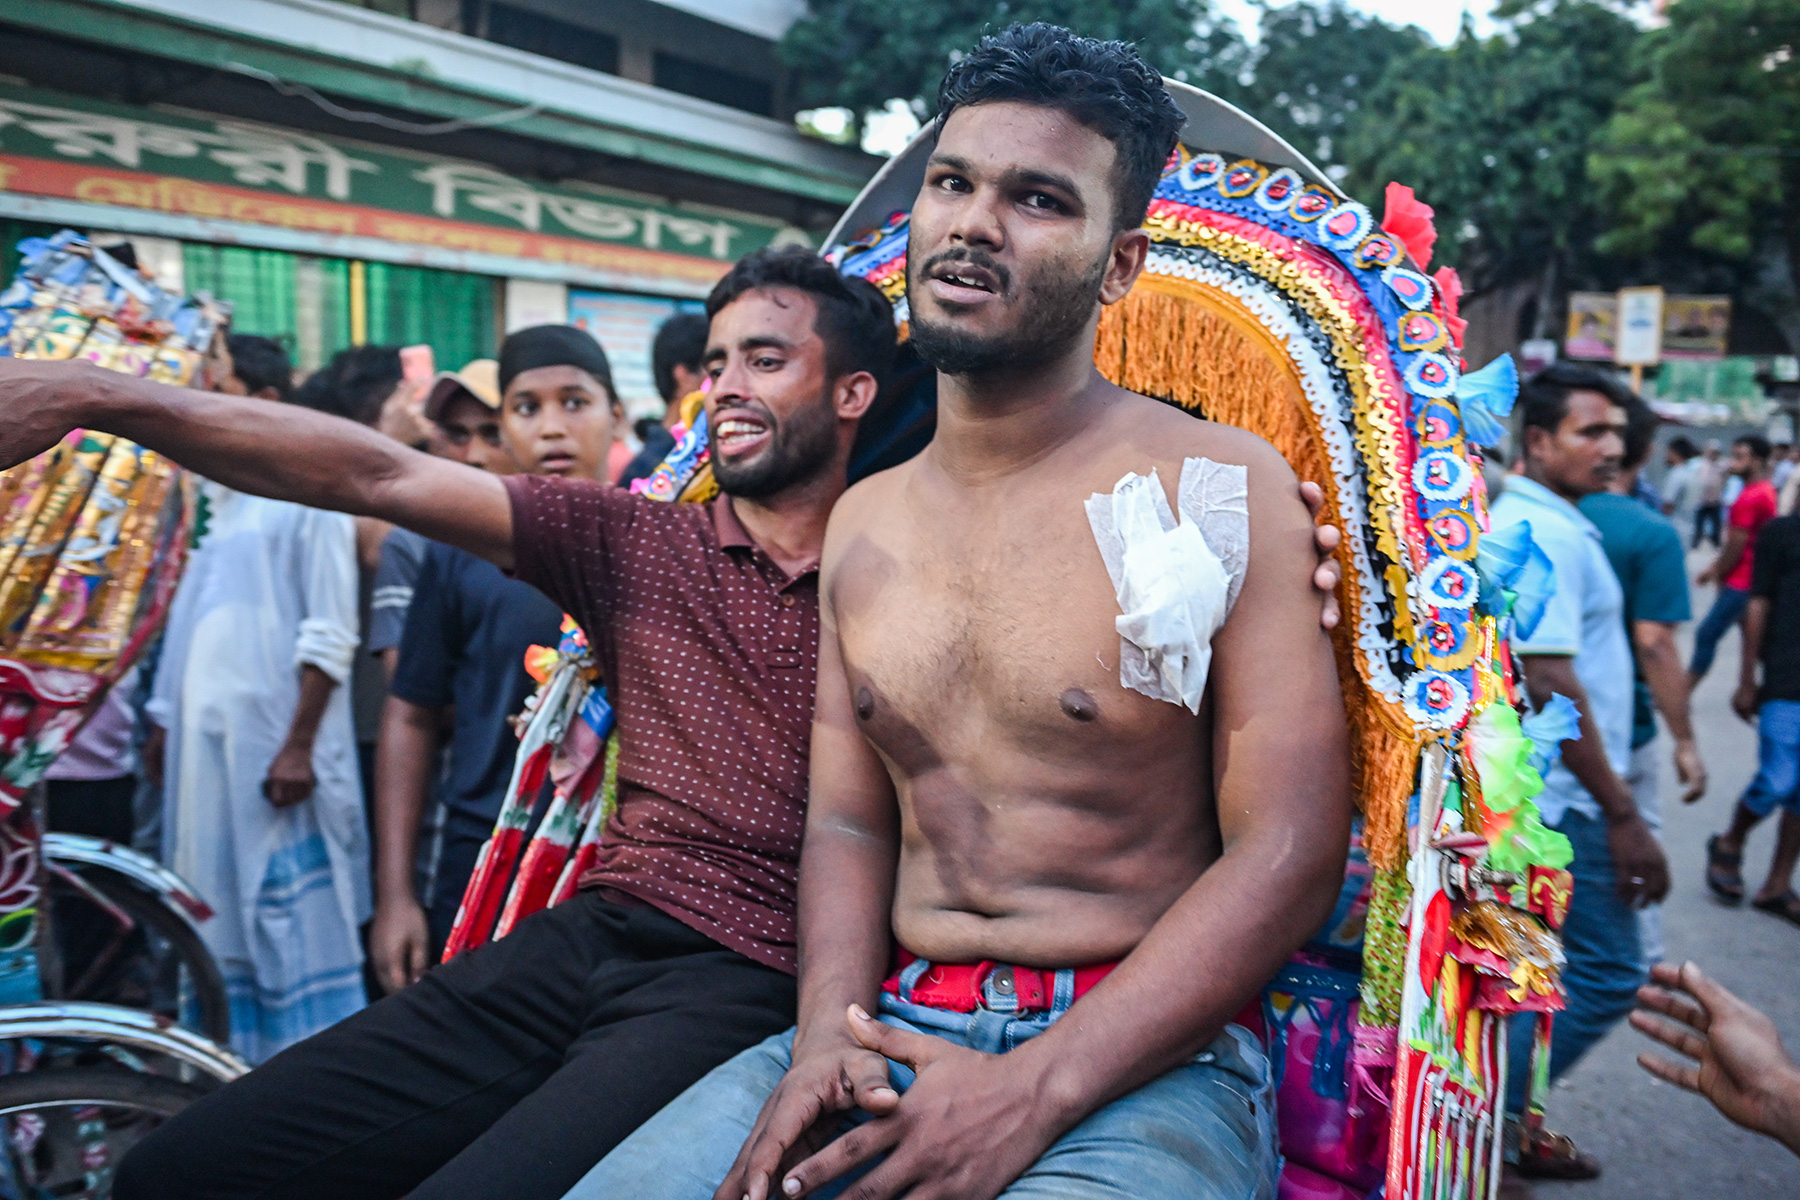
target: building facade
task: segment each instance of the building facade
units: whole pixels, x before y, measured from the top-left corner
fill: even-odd
[[[796,133],[774,44],[804,6],[796,0],[366,0],[38,0],[0,7],[0,236],[9,275],[19,238],[71,226],[106,242],[125,238],[166,285],[231,301],[236,329],[281,338],[305,370],[353,343],[431,344],[442,367],[492,353],[505,330],[546,321],[579,321],[596,333],[615,361],[621,394],[635,414],[660,410],[647,370],[648,337],[668,314],[696,304],[737,256],[770,242],[817,242],[879,161]]]

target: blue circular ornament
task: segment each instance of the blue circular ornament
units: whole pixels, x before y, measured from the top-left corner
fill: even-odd
[[[1470,689],[1460,680],[1444,671],[1426,670],[1412,675],[1405,685],[1403,707],[1414,722],[1435,730],[1454,728],[1467,716],[1470,705]]]
[[[1415,271],[1396,265],[1387,267],[1383,274],[1383,279],[1401,302],[1410,309],[1423,310],[1430,307],[1434,285],[1429,278]]]
[[[1441,400],[1448,399],[1454,395],[1459,379],[1459,372],[1447,356],[1435,353],[1419,354],[1405,369],[1403,378],[1408,390],[1421,397]]]
[[[1473,480],[1473,470],[1469,462],[1459,455],[1441,450],[1423,453],[1414,465],[1413,478],[1415,489],[1429,500],[1448,503],[1459,500],[1468,494]]]
[[[1329,247],[1342,250],[1351,250],[1371,233],[1375,226],[1374,218],[1366,206],[1354,201],[1346,201],[1325,215],[1319,227],[1320,240]]]
[[[1292,169],[1283,167],[1274,172],[1257,187],[1254,197],[1257,204],[1267,212],[1278,213],[1286,211],[1292,202],[1296,193],[1303,188],[1304,182],[1299,174]]]
[[[1419,585],[1423,602],[1431,607],[1464,610],[1472,608],[1479,596],[1479,578],[1473,565],[1451,558],[1444,558],[1433,562],[1421,577]]]

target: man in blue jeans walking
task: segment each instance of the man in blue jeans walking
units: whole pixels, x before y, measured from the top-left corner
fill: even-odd
[[[1767,878],[1751,902],[1754,907],[1800,924],[1800,897],[1793,891],[1792,878],[1800,850],[1800,515],[1770,520],[1760,535],[1745,619],[1740,683],[1731,703],[1740,717],[1759,724],[1759,770],[1736,807],[1730,828],[1709,841],[1708,887],[1730,904],[1740,903],[1746,894],[1740,871],[1744,840],[1752,828],[1778,807],[1782,810],[1777,845]]]
[[[1559,762],[1548,772],[1538,802],[1544,821],[1570,839],[1575,891],[1563,931],[1568,1007],[1555,1018],[1549,1074],[1557,1078],[1631,1010],[1646,973],[1636,911],[1663,898],[1668,886],[1667,861],[1625,781],[1630,762],[1634,687],[1633,659],[1625,630],[1623,591],[1604,551],[1600,531],[1576,506],[1583,497],[1604,490],[1621,471],[1629,391],[1596,369],[1560,363],[1531,378],[1519,394],[1524,475],[1511,477],[1491,511],[1495,530],[1528,521],[1533,539],[1552,559],[1557,589],[1535,631],[1512,645],[1534,705],[1541,707],[1556,693],[1570,697],[1580,709],[1581,737],[1564,742]],[[1528,1178],[1592,1178],[1599,1168],[1561,1135],[1539,1135],[1520,1147],[1517,1171]],[[1509,1112],[1522,1112],[1530,1053],[1530,1022],[1516,1022],[1512,1041]]]

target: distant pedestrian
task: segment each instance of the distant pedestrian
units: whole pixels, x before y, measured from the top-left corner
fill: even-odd
[[[164,755],[164,857],[217,912],[200,930],[222,971],[230,1002],[232,1047],[255,1064],[365,1006],[359,926],[369,913],[369,858],[348,682],[358,643],[355,536],[351,517],[242,493],[206,480],[200,484],[202,526],[170,613],[148,715],[167,733]],[[218,389],[277,402],[288,393],[286,355],[269,340],[234,336]],[[257,377],[249,366],[279,361],[278,378]]]
[[[1698,584],[1716,583],[1720,589],[1711,607],[1695,631],[1694,648],[1689,667],[1690,683],[1695,685],[1710,670],[1720,638],[1741,619],[1748,600],[1758,533],[1776,514],[1779,497],[1769,480],[1771,448],[1766,438],[1751,433],[1734,440],[1730,462],[1731,475],[1743,485],[1731,505],[1725,542],[1714,562],[1698,575]]]
[[[1788,471],[1785,480],[1777,485],[1778,500],[1777,513],[1784,516],[1793,514],[1800,506],[1800,448],[1795,448],[1790,451],[1790,467],[1795,468]]]
[[[1788,442],[1775,442],[1772,446],[1770,481],[1779,494],[1795,472],[1795,448]]]
[[[462,549],[430,541],[405,629],[384,715],[377,789],[377,907],[369,945],[375,974],[385,993],[415,982],[440,956],[471,874],[505,799],[519,743],[507,720],[520,712],[534,685],[523,663],[531,646],[558,644],[563,611],[537,589]],[[544,326],[513,333],[501,350],[495,413],[479,389],[448,390],[429,412],[449,426],[477,426],[484,411],[496,419],[497,447],[483,437],[465,439],[465,462],[496,475],[526,474],[604,481],[606,457],[620,414],[605,353],[587,333],[567,326]],[[443,823],[433,879],[423,897],[416,891],[414,870],[427,796],[435,781],[442,800]],[[446,728],[451,733],[441,772],[438,751]]]
[[[643,447],[616,480],[619,486],[628,487],[635,480],[648,477],[674,446],[674,438],[668,430],[677,422],[682,400],[700,387],[703,380],[702,361],[705,354],[709,324],[701,313],[677,313],[659,328],[652,347],[652,368],[655,384],[666,407],[660,423],[644,430]]]
[[[1744,619],[1740,681],[1731,704],[1740,717],[1759,725],[1758,771],[1736,806],[1729,829],[1709,840],[1706,881],[1710,889],[1729,904],[1741,903],[1746,893],[1741,871],[1743,845],[1750,830],[1778,807],[1782,812],[1774,856],[1766,879],[1751,901],[1754,907],[1800,924],[1800,898],[1793,890],[1792,879],[1800,851],[1800,515],[1772,519],[1763,529],[1756,548],[1755,565]]]
[[[1632,645],[1635,670],[1630,764],[1625,778],[1643,818],[1660,837],[1663,826],[1655,715],[1660,711],[1674,741],[1673,762],[1686,804],[1696,802],[1705,792],[1707,777],[1691,722],[1688,678],[1674,637],[1677,626],[1691,618],[1682,538],[1672,523],[1633,497],[1633,486],[1651,452],[1659,419],[1644,401],[1631,394],[1626,405],[1625,453],[1620,474],[1608,490],[1584,497],[1578,506],[1600,531],[1603,547],[1623,590],[1625,626]],[[1647,905],[1638,916],[1646,960],[1657,963],[1663,956],[1660,905]]]
[[[1665,452],[1666,469],[1662,479],[1663,512],[1679,531],[1691,531],[1699,502],[1700,474],[1704,464],[1698,447],[1686,436],[1677,436],[1669,442]]]
[[[1541,708],[1557,693],[1571,698],[1580,710],[1580,737],[1566,741],[1537,801],[1545,823],[1571,840],[1575,888],[1563,929],[1567,1007],[1555,1020],[1548,1072],[1557,1079],[1630,1010],[1645,970],[1637,910],[1662,899],[1668,887],[1668,863],[1625,778],[1630,770],[1633,715],[1633,660],[1626,632],[1625,595],[1606,555],[1600,531],[1576,506],[1583,498],[1605,490],[1619,476],[1631,392],[1597,369],[1563,363],[1547,368],[1528,381],[1519,394],[1523,467],[1491,510],[1495,530],[1529,521],[1531,535],[1552,561],[1557,588],[1535,632],[1512,645],[1532,702]],[[1561,1135],[1539,1133],[1526,1138],[1522,1129],[1515,1169],[1528,1178],[1592,1178],[1600,1169]],[[1518,1021],[1512,1030],[1507,1111],[1515,1116],[1523,1111],[1531,1052],[1531,1023]]]
[[[1703,452],[1697,474],[1697,500],[1692,547],[1698,548],[1702,540],[1708,540],[1716,547],[1720,546],[1723,515],[1723,492],[1727,476],[1725,464],[1721,459],[1721,449],[1717,439],[1709,439]]]

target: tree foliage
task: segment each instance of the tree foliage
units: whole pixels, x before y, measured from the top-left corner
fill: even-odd
[[[808,15],[790,28],[779,48],[784,61],[795,70],[796,107],[847,107],[860,119],[895,98],[907,100],[922,119],[934,113],[936,93],[947,67],[984,35],[1018,22],[1049,21],[1094,37],[1132,42],[1163,74],[1204,85],[1219,83],[1242,44],[1231,25],[1217,21],[1209,0],[812,0]]]
[[[1415,28],[1398,28],[1349,9],[1344,0],[1259,0],[1258,37],[1250,43],[1203,0],[814,0],[810,16],[795,25],[782,45],[803,106],[844,106],[861,115],[900,97],[927,118],[943,71],[983,34],[1022,20],[1049,20],[1091,35],[1132,41],[1164,73],[1208,89],[1252,113],[1375,208],[1389,179],[1409,184],[1437,213],[1439,257],[1459,268],[1472,294],[1524,283],[1538,284],[1542,324],[1566,290],[1660,281],[1673,290],[1724,290],[1764,312],[1800,350],[1800,0],[1669,0],[1666,26],[1645,30],[1628,15],[1648,0],[1501,0],[1498,33],[1479,38],[1467,23],[1453,45],[1437,46]]]
[[[1366,108],[1368,97],[1393,62],[1428,52],[1432,45],[1418,27],[1396,27],[1348,8],[1344,0],[1320,0],[1277,7],[1264,3],[1256,46],[1239,53],[1247,68],[1220,93],[1249,112],[1322,167],[1344,163],[1344,135]],[[1215,78],[1226,72],[1216,69],[1208,73]]]
[[[1630,52],[1638,31],[1626,18],[1594,0],[1558,0],[1530,11],[1502,5],[1498,15],[1514,17],[1505,35],[1478,39],[1467,26],[1451,47],[1427,46],[1391,62],[1379,83],[1370,91],[1346,139],[1345,154],[1352,170],[1346,183],[1359,194],[1375,195],[1389,178],[1407,182],[1437,210],[1441,252],[1475,293],[1549,269],[1566,278],[1594,275],[1593,240],[1600,226],[1584,170],[1588,151],[1609,118],[1618,96],[1635,82],[1637,67]]]
[[[1643,36],[1637,48],[1646,78],[1621,99],[1587,164],[1610,221],[1596,243],[1602,251],[1626,257],[1647,255],[1674,244],[1746,263],[1746,297],[1771,313],[1792,347],[1800,350],[1800,155],[1800,5],[1791,0],[1681,0],[1667,8],[1668,24]]]

